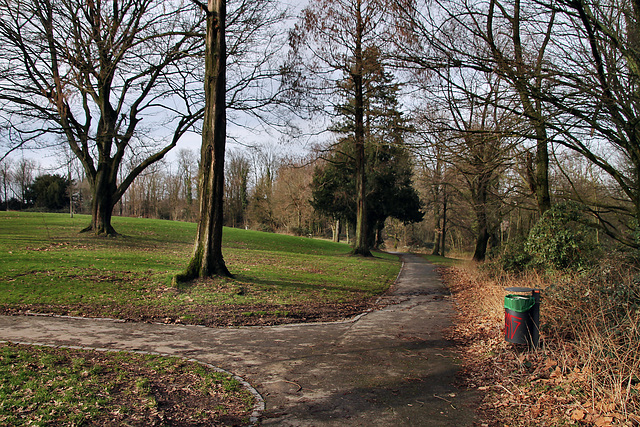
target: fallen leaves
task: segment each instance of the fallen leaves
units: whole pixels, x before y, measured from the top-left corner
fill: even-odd
[[[548,339],[543,350],[530,352],[525,348],[504,342],[504,312],[501,308],[505,284],[499,285],[472,271],[455,267],[441,270],[442,276],[454,295],[457,311],[455,327],[451,329],[449,337],[457,342],[464,362],[463,380],[468,387],[477,389],[483,396],[481,407],[484,418],[482,425],[491,426],[549,426],[566,425],[602,427],[611,426],[640,427],[640,417],[630,412],[630,408],[636,407],[640,389],[631,388],[628,394],[636,399],[636,403],[629,402],[624,409],[618,404],[613,393],[605,394],[594,389],[594,377],[598,376],[599,363],[587,363],[573,342],[565,341],[554,342]]]

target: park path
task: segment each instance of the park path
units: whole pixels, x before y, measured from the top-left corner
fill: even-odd
[[[156,352],[191,358],[214,365],[238,375],[255,387],[265,400],[266,408],[261,417],[261,426],[472,426],[476,421],[474,392],[454,386],[459,367],[452,344],[443,337],[443,330],[450,326],[453,313],[453,301],[431,265],[418,256],[402,254],[403,268],[391,292],[384,297],[385,307],[345,322],[238,328],[210,328],[194,326],[135,323],[107,320],[33,316],[0,316],[0,340],[109,349]]]

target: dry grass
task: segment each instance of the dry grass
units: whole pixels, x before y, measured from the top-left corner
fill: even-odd
[[[634,302],[640,301],[634,271],[622,266],[606,274],[601,271],[588,277],[562,274],[551,276],[531,272],[517,276],[471,265],[443,269],[443,277],[455,295],[458,306],[458,321],[452,336],[461,343],[465,356],[466,380],[469,386],[477,388],[485,393],[483,405],[487,426],[559,426],[563,425],[600,426],[640,426],[640,312]],[[541,309],[543,349],[535,351],[506,343],[503,337],[504,317],[503,300],[506,293],[505,288],[513,286],[543,288],[543,304]]]

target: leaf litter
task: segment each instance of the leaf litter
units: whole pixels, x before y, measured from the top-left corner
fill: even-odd
[[[583,426],[605,427],[610,426],[640,426],[640,417],[637,413],[624,412],[613,399],[597,396],[593,389],[593,379],[594,373],[588,363],[581,359],[577,350],[571,342],[546,342],[544,348],[530,352],[526,347],[507,343],[504,339],[504,318],[499,304],[506,292],[502,286],[479,281],[462,267],[440,268],[442,277],[454,296],[456,303],[456,313],[455,326],[450,330],[448,336],[457,343],[463,360],[463,366],[461,380],[465,386],[476,389],[483,394],[480,409],[484,427]],[[629,381],[630,393],[637,401],[640,394],[640,381],[635,382]]]

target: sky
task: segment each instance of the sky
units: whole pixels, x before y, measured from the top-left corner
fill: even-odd
[[[307,140],[293,141],[282,133],[275,129],[257,132],[235,125],[229,120],[227,150],[241,150],[248,146],[263,146],[271,147],[276,152],[282,152],[287,154],[302,155],[306,153],[309,145]],[[46,149],[31,149],[17,150],[8,157],[14,164],[23,158],[36,161],[40,167],[40,173],[61,173],[65,171],[67,161],[63,148],[48,148]],[[165,159],[170,162],[174,162],[177,158],[180,149],[187,149],[199,153],[201,142],[201,134],[194,132],[187,132],[179,141],[176,147],[168,153]],[[283,0],[281,3],[290,7],[293,15],[297,15],[303,7],[307,4],[307,0]],[[288,25],[292,25],[295,20],[291,20]],[[171,137],[167,134],[166,138]]]

